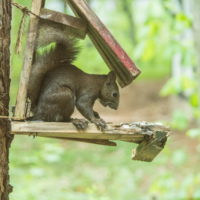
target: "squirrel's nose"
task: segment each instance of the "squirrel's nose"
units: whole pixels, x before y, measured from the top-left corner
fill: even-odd
[[[110,104],[109,103],[109,107],[115,110],[119,109],[118,108],[118,104],[112,104],[114,103]]]

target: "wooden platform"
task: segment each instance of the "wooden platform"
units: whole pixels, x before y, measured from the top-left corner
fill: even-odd
[[[128,142],[135,143],[139,144],[136,150],[134,151],[132,159],[137,160],[152,161],[155,156],[163,149],[168,137],[169,131],[167,128],[159,124],[143,122],[128,123],[116,124],[108,124],[108,128],[103,132],[97,129],[94,124],[89,124],[87,131],[79,131],[75,128],[73,124],[69,123],[59,123],[51,122],[53,123],[45,122],[24,122],[12,121],[12,134],[18,135],[22,135],[37,136],[54,138],[61,139],[73,140],[77,141],[86,142],[111,146],[116,146],[116,143],[112,141],[123,141]]]

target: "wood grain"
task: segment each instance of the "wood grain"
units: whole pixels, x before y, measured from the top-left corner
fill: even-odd
[[[74,32],[77,34],[75,35],[81,39],[84,39],[86,35],[87,29],[87,24],[83,19],[75,17],[58,12],[43,8],[40,13],[40,18],[51,21],[64,25],[68,27]]]
[[[15,117],[19,119],[20,120],[25,118],[26,112],[26,105],[27,91],[29,79],[30,74],[32,65],[34,49],[38,30],[38,26],[39,18],[33,15],[30,15],[30,20],[28,36],[25,53],[23,66],[21,74],[19,86],[18,93],[16,101],[15,113]],[[37,15],[39,15],[41,9],[44,4],[44,0],[33,0],[32,3],[32,9],[31,11]]]
[[[104,139],[109,140],[107,139],[116,140],[123,140],[137,143],[143,141],[144,137],[151,136],[157,131],[161,131],[168,132],[168,130],[163,126],[151,126],[151,129],[146,129],[146,126],[150,126],[150,124],[148,124],[144,127],[139,126],[134,124],[135,123],[129,124],[120,124],[122,125],[116,124],[109,124],[107,125],[107,129],[103,132],[97,129],[95,125],[91,123],[89,123],[87,130],[83,131],[78,131],[74,126],[72,123],[54,122],[32,122],[34,121],[27,122],[23,122],[13,121],[12,124],[12,134],[32,135],[52,137],[71,138],[94,139]]]
[[[136,129],[127,130],[122,128],[118,128],[113,125],[109,125],[107,129],[103,133],[99,130],[98,130],[94,124],[89,124],[89,125],[86,131],[78,131],[74,126],[72,123],[52,122],[12,122],[12,133],[15,134],[33,135],[42,136],[52,137],[71,138],[93,139],[120,140],[128,140],[137,142],[142,140],[144,136],[142,133],[138,134],[138,130]]]
[[[164,147],[168,137],[169,129],[161,125],[155,123],[137,122],[133,123],[117,124],[108,124],[107,129],[103,132],[97,129],[95,125],[90,123],[86,131],[78,131],[72,123],[38,122],[20,122],[12,121],[12,128],[11,132],[15,135],[22,135],[37,136],[51,138],[69,140],[103,145],[112,146],[116,146],[116,143],[112,141],[121,141],[139,144],[133,154],[131,159],[150,162],[157,156]]]

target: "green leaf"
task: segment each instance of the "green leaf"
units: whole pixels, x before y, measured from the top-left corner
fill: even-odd
[[[150,28],[149,35],[152,37],[156,35],[156,33],[157,35],[161,28],[161,21],[157,20],[155,20],[149,23],[150,24]]]
[[[188,27],[190,27],[192,23],[190,19],[183,13],[178,13],[176,16],[176,20],[182,22]]]
[[[153,40],[149,40],[147,43],[145,48],[144,51],[142,58],[142,60],[146,62],[147,61],[149,61],[154,58],[155,54],[155,52],[156,46],[154,41]]]
[[[198,107],[194,109],[193,114],[194,118],[196,119],[200,119],[200,111],[199,107]]]
[[[168,96],[174,94],[179,94],[177,93],[181,92],[181,87],[179,81],[175,79],[170,79],[164,86],[161,90],[160,93],[161,96]]]
[[[195,88],[197,83],[196,82],[196,81],[186,76],[182,76],[181,79],[181,85],[183,90],[194,89]]]
[[[51,42],[50,44],[43,46],[39,47],[37,50],[37,54],[42,55],[49,52],[53,49],[55,48],[56,44],[55,42]]]
[[[187,156],[187,154],[181,149],[182,150],[178,150],[174,152],[171,159],[174,165],[182,165],[186,162]]]
[[[194,107],[199,107],[199,98],[197,93],[195,93],[191,95],[189,99],[190,100],[190,104]]]
[[[186,134],[192,138],[195,138],[200,137],[200,129],[191,129],[189,130],[188,130]]]
[[[172,128],[179,130],[183,130],[187,128],[189,124],[189,120],[187,114],[180,110],[176,110],[173,114],[171,124]]]

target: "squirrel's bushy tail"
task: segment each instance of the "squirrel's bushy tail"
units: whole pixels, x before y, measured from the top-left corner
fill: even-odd
[[[39,31],[34,57],[33,64],[29,81],[28,90],[28,97],[30,98],[32,106],[32,110],[36,106],[42,84],[46,74],[50,71],[60,66],[67,65],[71,64],[74,60],[79,51],[79,49],[76,44],[76,39],[70,38],[69,33],[54,24],[50,26],[46,24],[42,24]]]

